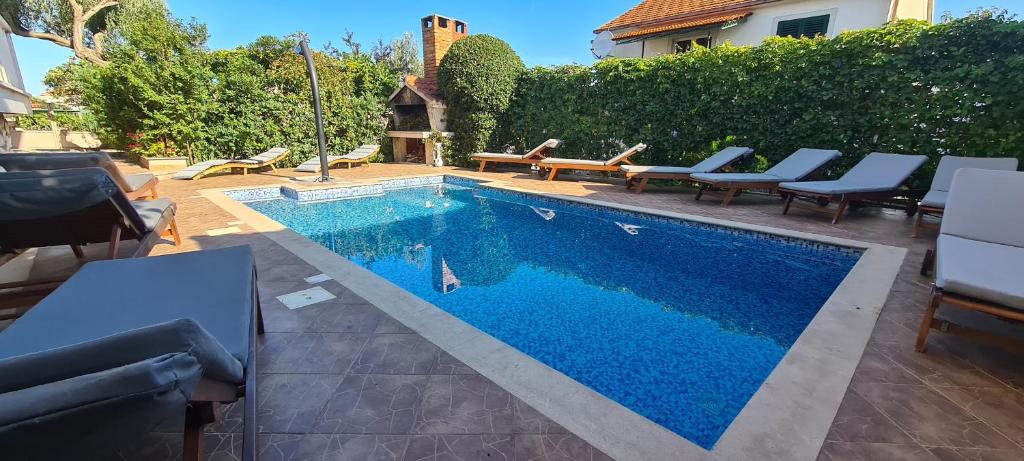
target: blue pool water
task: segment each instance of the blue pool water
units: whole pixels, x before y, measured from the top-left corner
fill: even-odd
[[[710,450],[859,258],[859,251],[778,237],[601,208],[487,188],[443,185],[388,191],[382,195],[353,199],[307,203],[284,199],[250,202],[249,206],[557,370],[706,449]]]

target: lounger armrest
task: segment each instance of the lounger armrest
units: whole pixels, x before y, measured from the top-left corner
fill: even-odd
[[[149,410],[154,402],[172,403],[180,409],[196,389],[203,374],[203,368],[196,356],[188,352],[179,352],[152,357],[120,366],[50,382],[38,383],[30,387],[0,393],[0,440],[24,432],[35,434],[65,425],[77,426],[78,430],[86,432],[80,423],[107,423],[108,418],[125,419],[151,426],[159,422],[160,414]],[[140,405],[143,411],[130,411]]]
[[[215,380],[232,383],[243,383],[243,366],[219,342],[194,321],[189,319],[178,319],[70,346],[13,357],[0,361],[0,393],[8,392],[63,380],[115,368],[162,355],[178,353],[187,353],[194,356],[203,369],[203,374]]]

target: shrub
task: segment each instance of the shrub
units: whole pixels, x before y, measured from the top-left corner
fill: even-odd
[[[647,59],[608,59],[589,66],[536,67],[528,70],[520,79],[508,109],[500,115],[493,142],[526,150],[552,136],[566,141],[558,156],[593,159],[606,158],[626,145],[644,142],[651,147],[635,158],[644,164],[691,165],[725,141],[755,148],[772,165],[799,147],[837,148],[846,154],[827,173],[836,177],[872,151],[931,155],[927,170],[934,168],[940,154],[975,156],[1015,155],[1024,158],[1024,75],[1024,24],[1002,15],[985,13],[933,26],[913,21],[898,21],[882,28],[843,33],[832,39],[771,38],[758,47],[725,46]],[[918,178],[928,181],[927,171]]]
[[[507,110],[518,80],[525,68],[521,60],[506,42],[489,35],[472,35],[453,44],[440,63],[438,75],[438,84],[448,107],[448,118],[449,128],[454,134],[447,164],[466,165],[470,154],[485,150],[490,142],[499,115]]]

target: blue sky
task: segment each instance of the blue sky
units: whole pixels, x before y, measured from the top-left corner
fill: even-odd
[[[183,18],[195,17],[209,26],[211,48],[229,48],[248,43],[260,35],[286,35],[300,29],[307,32],[317,47],[328,41],[340,45],[345,29],[353,31],[357,40],[368,48],[378,38],[389,40],[411,30],[419,37],[418,19],[434,12],[468,22],[471,33],[487,33],[508,41],[528,65],[542,65],[593,62],[589,49],[593,29],[635,5],[640,0],[521,0],[498,2],[471,0],[424,1],[404,0],[371,1],[337,0],[295,0],[288,2],[265,0],[167,0],[174,14]],[[71,52],[44,41],[13,37],[28,91],[36,95],[43,91],[42,77],[47,70],[67,60]],[[1024,17],[1024,0],[936,0],[938,14],[948,10],[959,16],[980,6],[999,6]]]

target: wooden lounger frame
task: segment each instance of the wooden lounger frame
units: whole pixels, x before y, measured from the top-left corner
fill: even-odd
[[[608,165],[593,165],[570,163],[551,163],[543,164],[542,167],[549,170],[546,180],[551,181],[555,180],[560,170],[600,171],[611,172],[619,172],[621,164],[633,164],[626,158],[614,164]]]
[[[197,180],[214,173],[220,172],[226,170],[240,169],[243,176],[248,174],[250,169],[260,169],[268,167],[273,171],[277,170],[275,165],[290,154],[290,149],[285,149],[281,154],[269,161],[260,163],[248,163],[237,161],[230,161],[221,165],[213,166],[199,173],[190,179]]]
[[[838,206],[834,212],[823,206],[815,207],[804,206],[797,204],[799,208],[832,214],[832,224],[839,224],[846,210],[852,202],[867,201],[889,201],[908,192],[898,189],[887,191],[841,194],[824,194],[784,189],[780,189],[780,193],[785,195],[785,202],[782,214],[787,214],[795,199],[799,197],[818,199],[829,202],[838,201]],[[908,198],[907,207],[911,207],[916,203],[912,198]]]
[[[480,162],[479,172],[483,172],[488,163],[496,164],[505,163],[539,165],[541,161],[545,159],[542,153],[539,153],[534,156],[527,158],[513,158],[505,159],[481,158],[474,156],[473,159]]]
[[[944,212],[944,208],[942,208],[919,205],[917,216],[913,228],[912,235],[913,239],[918,237],[922,228],[933,228],[937,229],[940,225],[925,222],[923,218],[926,214],[929,215],[941,218]]]
[[[156,188],[160,180],[154,175],[151,179],[133,191],[123,191],[129,200],[146,199],[154,199],[158,198],[158,193]]]
[[[705,182],[695,179],[691,180],[702,185],[693,199],[700,200],[705,193],[718,193],[713,188],[725,189],[724,196],[720,206],[727,207],[734,198],[743,190],[761,190],[765,191],[770,195],[778,191],[780,182],[731,182],[713,183]]]
[[[943,303],[960,308],[992,315],[1010,321],[1024,323],[1024,311],[970,297],[945,292],[934,286],[918,333],[915,347],[918,352],[925,352],[927,345],[927,337],[932,329],[968,338],[980,342],[1013,350],[1019,353],[1024,353],[1024,342],[1008,338],[935,317],[936,311]]]
[[[625,172],[627,190],[634,188],[636,193],[641,193],[651,179],[686,181],[692,181],[691,177],[693,173],[668,173],[646,172]],[[714,172],[730,172],[733,170],[732,165],[743,160],[743,156],[735,159]],[[640,179],[639,184],[635,183],[637,179]]]
[[[256,418],[257,392],[257,337],[265,332],[256,276],[254,267],[253,294],[255,301],[249,329],[248,364],[245,370],[245,380],[243,386],[217,381],[203,377],[193,394],[186,409],[182,461],[199,461],[202,456],[202,442],[204,427],[218,420],[218,407],[222,404],[235,402],[243,397],[243,439],[241,461],[254,461],[257,456],[257,422]]]

